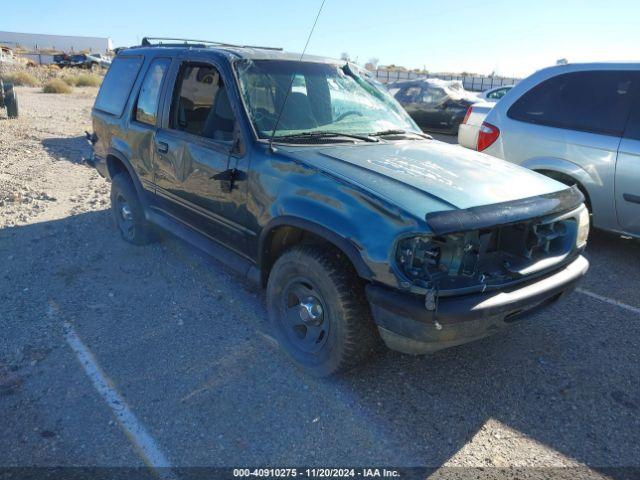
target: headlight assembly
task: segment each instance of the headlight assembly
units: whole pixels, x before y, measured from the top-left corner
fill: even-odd
[[[396,258],[398,266],[408,278],[414,281],[430,281],[433,271],[438,272],[441,253],[440,246],[436,243],[431,241],[431,237],[425,235],[402,239],[398,244]]]

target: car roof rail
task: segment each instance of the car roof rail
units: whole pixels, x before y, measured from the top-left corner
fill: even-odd
[[[277,47],[272,47],[248,45],[240,45],[214,41],[176,38],[164,37],[143,37],[141,44],[144,47],[183,47],[204,48],[212,46],[222,47],[243,48],[249,48],[281,51],[284,49]]]

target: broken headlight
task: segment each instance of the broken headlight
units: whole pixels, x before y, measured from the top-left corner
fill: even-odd
[[[583,208],[579,214],[578,223],[578,229],[576,239],[576,247],[581,248],[585,246],[587,242],[588,237],[590,228],[590,216],[589,212],[587,208]]]
[[[406,276],[415,284],[425,287],[429,287],[450,275],[472,274],[475,269],[475,256],[472,252],[477,249],[474,242],[467,242],[467,235],[460,235],[460,238],[453,238],[433,237],[426,235],[421,235],[402,239],[398,244],[396,255],[397,264]]]
[[[413,281],[420,279],[429,280],[429,271],[438,268],[441,253],[439,248],[431,242],[430,236],[417,236],[403,239],[399,242],[396,256],[397,264],[406,276]]]

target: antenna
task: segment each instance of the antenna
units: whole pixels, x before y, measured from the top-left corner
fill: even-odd
[[[277,118],[269,140],[269,151],[274,152],[273,144],[273,140],[282,115],[285,108],[288,97],[292,89],[295,76],[296,75],[292,75],[290,84],[288,89],[285,94],[284,100]],[[317,23],[322,11],[326,0],[322,0],[322,2],[319,9],[306,41],[305,45],[301,54],[298,61],[301,61],[305,54],[311,38],[314,31]]]

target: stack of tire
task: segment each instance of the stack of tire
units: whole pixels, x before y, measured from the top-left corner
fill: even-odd
[[[18,100],[17,93],[11,83],[4,83],[0,78],[0,108],[7,108],[7,114],[9,118],[18,118]]]

